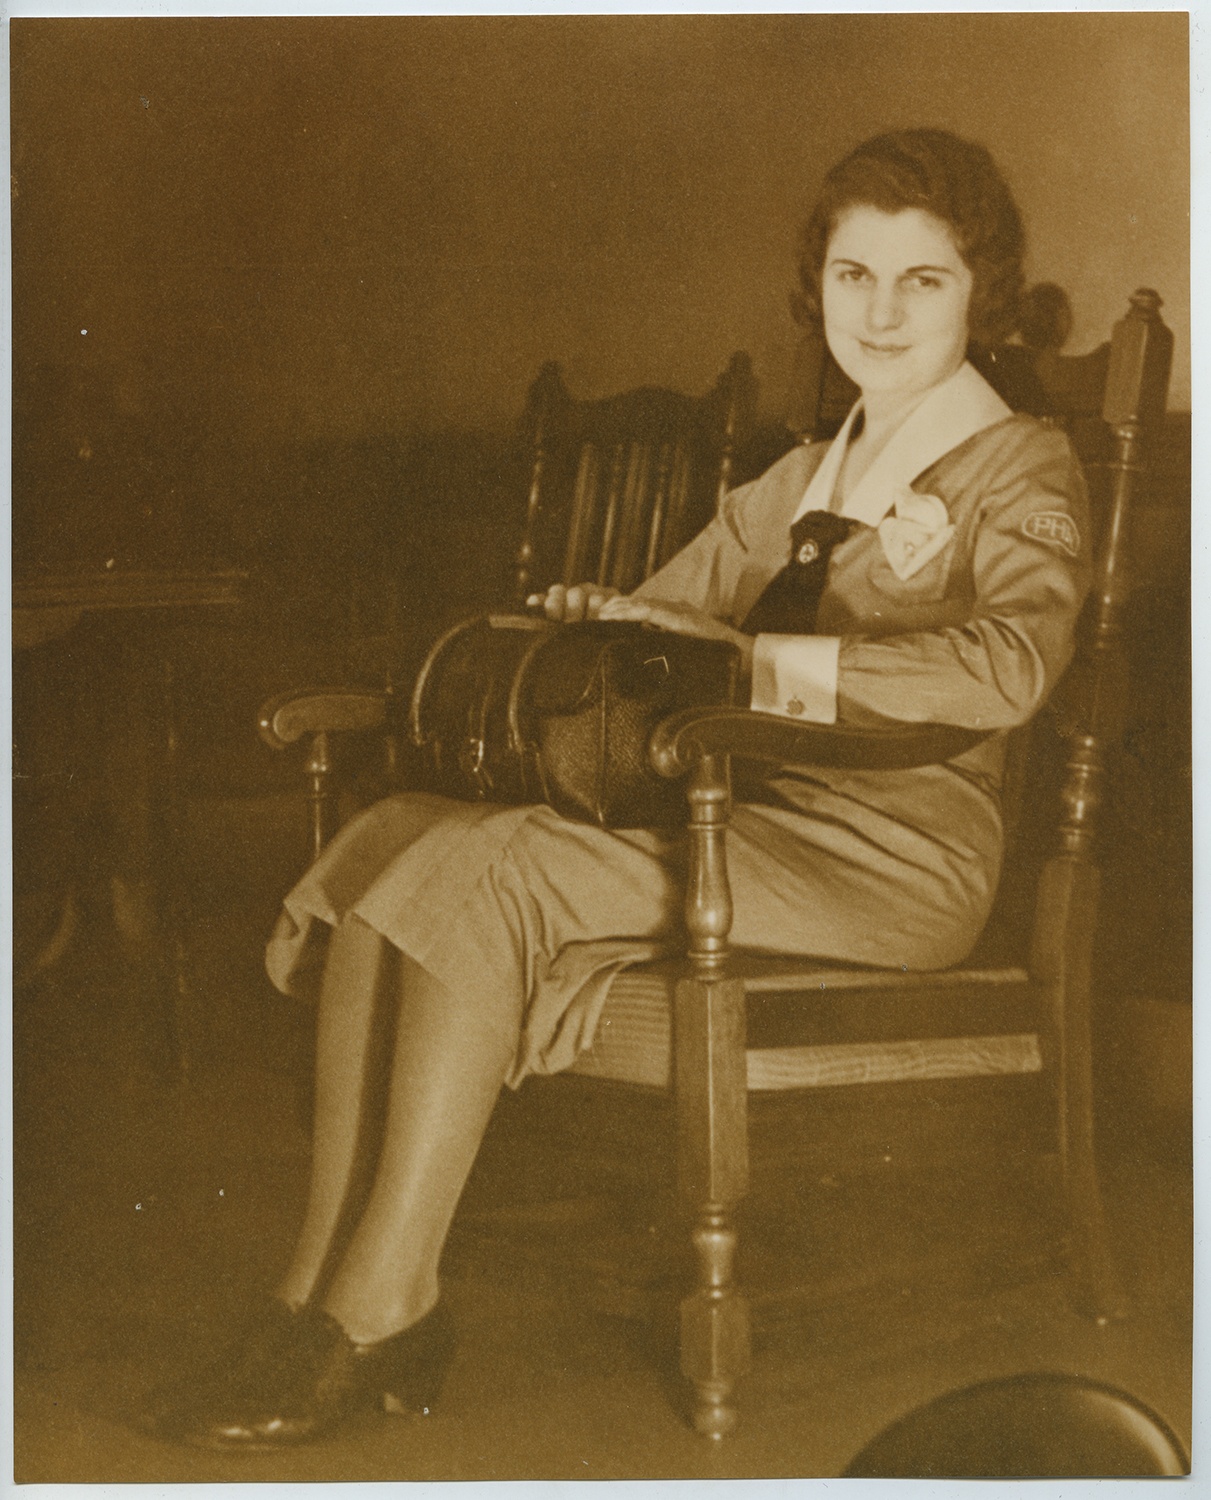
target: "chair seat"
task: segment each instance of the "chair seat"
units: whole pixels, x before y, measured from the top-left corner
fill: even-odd
[[[857,968],[813,967],[799,959],[736,953],[728,973],[744,982],[749,1020],[747,1087],[752,1092],[1040,1072],[1043,1067],[1038,1035],[1027,1022],[1037,1013],[1037,992],[1025,969],[955,969],[925,973]],[[671,1083],[672,1001],[680,970],[676,963],[664,961],[624,969],[611,984],[591,1048],[578,1056],[571,1073],[667,1090]]]

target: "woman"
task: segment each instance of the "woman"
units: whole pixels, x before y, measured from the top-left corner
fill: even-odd
[[[806,232],[801,271],[803,317],[816,321],[862,397],[834,443],[803,445],[730,497],[703,533],[631,597],[556,587],[536,601],[553,620],[599,615],[734,641],[742,653],[755,708],[824,723],[942,722],[992,733],[949,764],[891,773],[780,770],[746,781],[728,833],[737,944],[873,965],[943,966],[963,959],[981,930],[994,893],[1002,847],[998,798],[1004,735],[1035,712],[1066,664],[1089,575],[1085,500],[1078,466],[1065,438],[1007,407],[966,358],[1010,333],[1018,315],[1024,237],[1013,200],[986,151],[940,131],[901,131],[866,142],[830,172]],[[159,1430],[196,1443],[249,1447],[312,1438],[367,1402],[402,1409],[430,1404],[452,1343],[438,1296],[437,1265],[447,1229],[502,1084],[566,1067],[591,1038],[611,974],[677,941],[683,840],[672,833],[607,831],[564,821],[547,808],[492,807],[404,793],[353,820],[289,897],[267,954],[271,977],[286,992],[319,995],[314,1159],[306,1217],[288,1269],[244,1343],[203,1381],[158,1403]],[[374,1126],[374,1082],[385,1070],[385,1112]]]

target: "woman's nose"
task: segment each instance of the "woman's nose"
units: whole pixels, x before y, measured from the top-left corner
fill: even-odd
[[[866,311],[867,324],[872,332],[885,331],[898,327],[903,320],[903,307],[899,294],[894,285],[876,285],[868,299]]]

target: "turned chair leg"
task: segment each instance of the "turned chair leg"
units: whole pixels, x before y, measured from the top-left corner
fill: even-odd
[[[1064,997],[1059,1086],[1059,1101],[1063,1186],[1069,1243],[1071,1297],[1076,1310],[1102,1324],[1125,1317],[1129,1309],[1107,1240],[1105,1217],[1095,1155],[1089,973],[1086,965],[1081,972],[1068,976]]]
[[[1077,1077],[1076,1070],[1064,1070],[1069,1074],[1064,1086],[1070,1093],[1065,1129],[1064,1192],[1069,1244],[1069,1262],[1072,1304],[1077,1311],[1101,1324],[1127,1317],[1129,1307],[1106,1239],[1104,1211],[1094,1156],[1090,1111],[1084,1101],[1074,1102],[1070,1095],[1084,1090],[1088,1080]]]
[[[677,1033],[678,1173],[681,1198],[693,1217],[691,1236],[697,1263],[696,1286],[682,1302],[680,1312],[681,1369],[694,1388],[693,1427],[702,1434],[718,1440],[734,1427],[738,1416],[732,1399],[735,1383],[748,1369],[750,1354],[749,1309],[733,1278],[737,1239],[732,1210],[747,1189],[747,1139],[743,986],[733,979],[713,982],[690,979],[678,984],[675,1007]]]
[[[748,1189],[747,1098],[744,989],[740,981],[724,977],[731,912],[723,846],[729,799],[727,762],[704,756],[694,773],[690,790],[690,869],[686,908],[691,976],[677,983],[674,1005],[674,1080],[678,1127],[678,1181],[681,1200],[693,1218],[692,1237],[697,1266],[696,1286],[682,1302],[680,1312],[681,1368],[694,1389],[693,1426],[703,1435],[719,1440],[735,1426],[734,1385],[748,1367],[750,1355],[749,1309],[733,1278],[737,1239],[732,1210]]]
[[[1091,1015],[1092,963],[1099,877],[1096,867],[1078,859],[1060,857],[1051,861],[1044,872],[1039,891],[1040,906],[1052,919],[1040,927],[1044,935],[1035,962],[1044,969],[1051,993],[1057,1086],[1056,1108],[1071,1301],[1077,1311],[1101,1323],[1126,1316],[1127,1305],[1106,1238],[1105,1219],[1095,1156]]]

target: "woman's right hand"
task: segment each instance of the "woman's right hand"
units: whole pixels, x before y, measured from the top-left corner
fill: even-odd
[[[618,596],[620,591],[611,587],[587,583],[568,587],[561,584],[552,585],[545,593],[530,594],[526,601],[527,608],[542,611],[548,619],[558,622],[572,622],[596,619],[603,605],[609,600]]]

